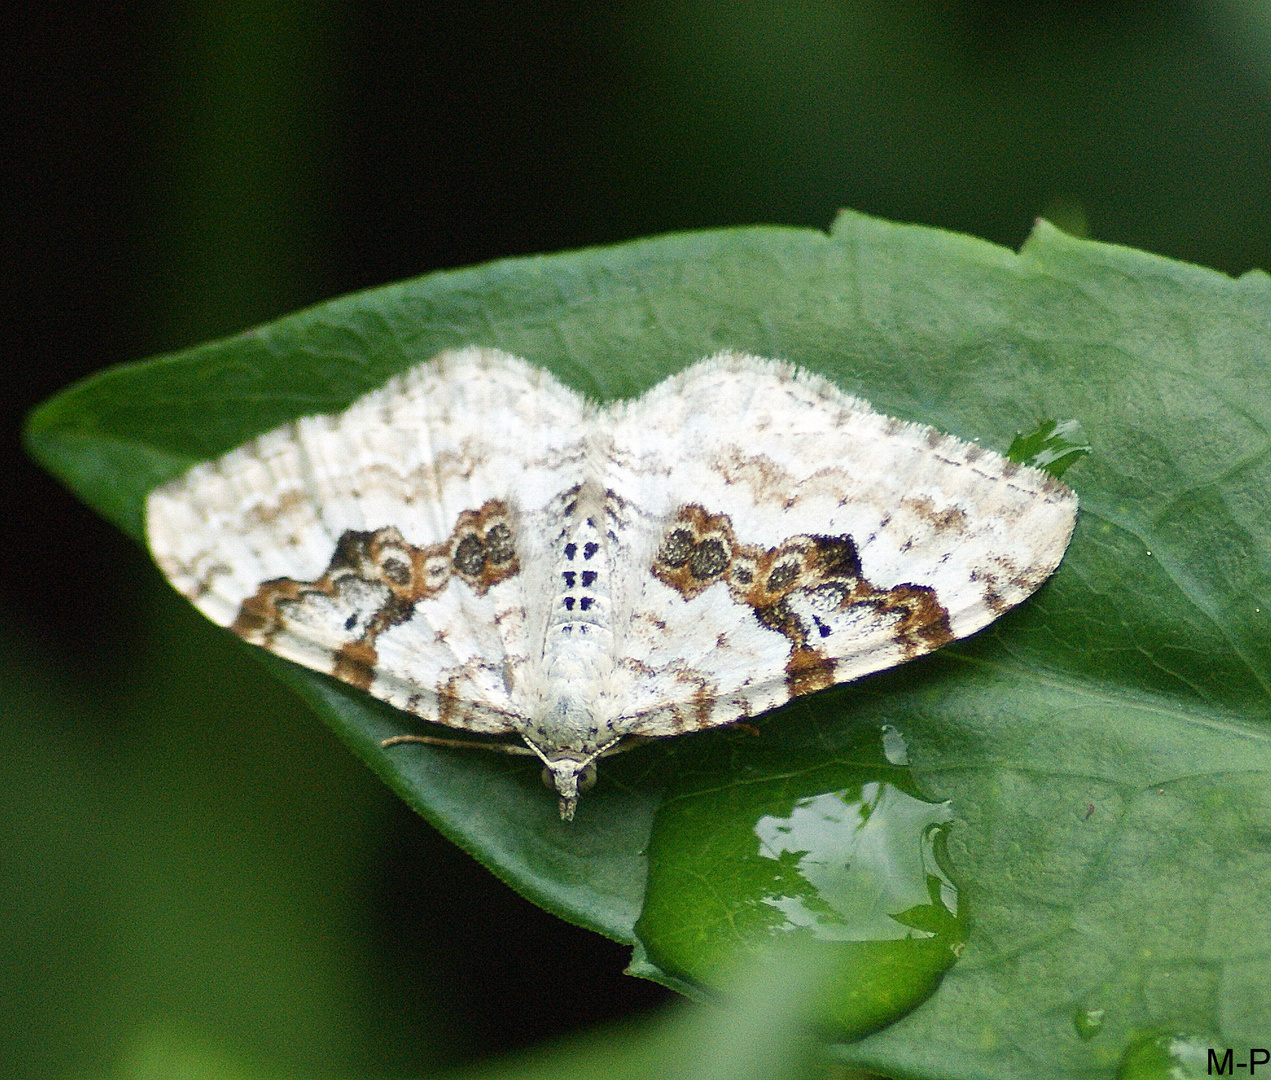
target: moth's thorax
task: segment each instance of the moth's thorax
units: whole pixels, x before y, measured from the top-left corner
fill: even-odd
[[[561,521],[553,543],[554,569],[548,599],[549,607],[533,719],[544,741],[543,751],[559,748],[590,749],[611,741],[607,733],[612,720],[604,687],[610,682],[614,659],[612,544],[606,521],[603,494],[594,477],[565,493],[560,500]]]

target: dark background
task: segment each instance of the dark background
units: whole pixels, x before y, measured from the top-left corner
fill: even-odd
[[[49,394],[98,369],[211,338],[340,293],[488,258],[605,243],[677,229],[771,222],[825,228],[839,207],[967,232],[1016,247],[1041,213],[1067,229],[1233,272],[1271,265],[1271,10],[1257,4],[1147,0],[857,0],[311,4],[206,2],[173,5],[80,3],[6,8],[0,60],[8,148],[4,158],[4,457],[0,497],[0,1074],[13,1077],[162,1076],[175,1060],[294,1067],[316,1075],[413,1075],[653,1007],[665,993],[621,974],[627,950],[537,911],[436,835],[395,800],[241,650],[167,593],[145,556],[23,458],[17,436],[22,414]]]

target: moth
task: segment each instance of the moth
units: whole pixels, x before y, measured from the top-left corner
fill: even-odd
[[[431,724],[520,739],[515,749],[540,758],[566,820],[594,776],[594,762],[632,742],[731,724],[826,687],[888,668],[975,632],[1034,592],[1059,565],[1074,526],[1078,499],[1058,479],[936,430],[883,415],[829,382],[787,363],[727,352],[702,360],[632,400],[595,404],[527,362],[491,348],[465,348],[419,363],[336,414],[312,416],[279,427],[151,492],[147,507],[148,544],[168,580],[209,618],[275,654],[347,682]],[[440,741],[436,735],[403,735],[384,742]]]

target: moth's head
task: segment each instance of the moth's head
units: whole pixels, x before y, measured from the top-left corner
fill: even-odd
[[[545,765],[542,775],[544,783],[558,793],[561,820],[572,821],[579,796],[594,786],[596,779],[596,768],[593,756],[584,759],[568,756],[545,758]]]

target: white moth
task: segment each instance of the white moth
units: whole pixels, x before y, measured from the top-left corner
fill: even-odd
[[[543,762],[567,820],[594,773],[594,761],[628,741],[724,725],[765,712],[795,697],[892,666],[977,631],[1038,588],[1061,561],[1074,524],[1077,497],[1057,479],[970,443],[878,413],[828,382],[781,362],[725,352],[700,362],[631,401],[596,405],[524,361],[494,350],[469,347],[415,366],[337,414],[308,417],[271,431],[154,491],[148,501],[148,542],[163,573],[210,619],[280,656],[346,681],[424,720],[475,732],[517,735]],[[439,741],[426,735],[386,741]]]

